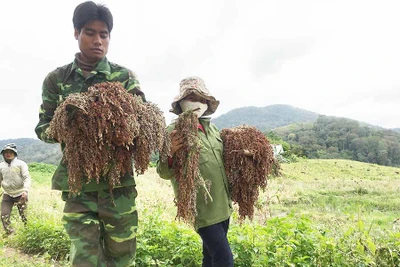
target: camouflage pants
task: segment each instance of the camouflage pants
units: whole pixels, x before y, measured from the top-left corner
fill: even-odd
[[[108,189],[94,192],[86,192],[76,196],[68,197],[68,192],[63,192],[62,197],[65,202],[63,221],[66,230],[71,240],[71,253],[70,258],[72,266],[87,267],[97,266],[98,267],[120,267],[135,266],[134,262],[136,250],[136,235],[138,223],[138,217],[135,202],[137,196],[137,192],[135,186],[113,189],[114,199],[114,204],[112,203],[110,194]]]
[[[4,229],[8,235],[14,232],[14,230],[11,226],[11,222],[10,218],[13,205],[16,204],[18,210],[21,218],[24,224],[28,223],[27,222],[27,219],[25,215],[25,211],[27,207],[27,197],[26,199],[21,197],[21,196],[16,197],[12,197],[6,194],[3,194],[3,196],[1,204],[1,218]]]

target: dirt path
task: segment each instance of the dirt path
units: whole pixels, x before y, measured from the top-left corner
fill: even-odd
[[[30,255],[22,252],[16,249],[4,246],[4,247],[0,248],[1,252],[0,255],[0,262],[2,262],[1,258],[10,259],[14,259],[12,260],[16,262],[14,263],[19,263],[19,262],[24,264],[24,266],[28,266],[26,264],[29,262],[31,266],[40,266],[57,267],[61,267],[62,265],[55,263],[48,263],[43,259],[36,257]],[[0,266],[4,266],[2,265],[0,264]]]
[[[3,254],[5,258],[15,258],[17,257],[22,260],[33,260],[37,261],[38,260],[33,258],[33,257],[21,252],[16,249],[7,247],[3,247],[2,249],[3,253],[1,254]]]

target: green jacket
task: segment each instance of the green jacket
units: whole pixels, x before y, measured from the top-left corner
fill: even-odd
[[[200,122],[204,129],[205,133],[199,129],[199,136],[202,144],[199,161],[199,169],[203,179],[211,181],[211,188],[210,193],[213,199],[213,201],[208,200],[206,204],[204,194],[204,189],[200,188],[197,194],[197,215],[194,226],[196,231],[200,228],[215,224],[223,221],[229,218],[232,212],[232,203],[227,179],[223,162],[223,143],[218,130],[216,126],[210,123],[210,119],[200,118]],[[174,190],[175,196],[177,196],[178,185],[175,179],[173,169],[168,166],[168,162],[161,162],[160,159],[157,163],[157,173],[164,179],[170,179]],[[175,124],[168,125],[168,132],[170,132],[174,129]]]
[[[117,81],[121,82],[126,89],[133,94],[140,95],[145,102],[145,95],[141,90],[137,77],[131,70],[110,62],[105,57],[98,62],[94,70],[85,78],[82,71],[78,66],[76,60],[69,64],[58,68],[48,74],[43,83],[42,90],[42,102],[39,112],[39,121],[35,129],[38,138],[43,141],[49,143],[55,143],[58,141],[51,138],[46,134],[46,130],[49,126],[51,120],[57,107],[69,94],[87,91],[89,87],[95,84],[108,81],[113,82]],[[69,191],[68,184],[68,173],[66,163],[65,165],[62,159],[52,178],[52,189],[65,191]],[[108,188],[108,183],[103,178],[98,185],[94,178],[89,184],[83,183],[82,192],[96,191]],[[121,186],[135,185],[133,173],[126,173],[121,181]],[[62,144],[62,150],[64,150],[64,145]]]

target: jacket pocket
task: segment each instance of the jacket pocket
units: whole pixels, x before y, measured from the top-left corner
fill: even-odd
[[[203,145],[200,150],[199,161],[199,165],[201,165],[207,163],[209,161],[208,148],[204,147]]]

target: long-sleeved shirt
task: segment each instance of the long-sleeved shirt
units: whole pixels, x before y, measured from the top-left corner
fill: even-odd
[[[136,75],[130,70],[114,63],[109,62],[105,56],[97,64],[94,70],[85,74],[79,66],[76,58],[72,63],[58,68],[48,74],[43,83],[42,90],[42,102],[39,112],[39,122],[36,127],[35,131],[39,139],[45,142],[52,143],[58,142],[46,134],[46,130],[49,126],[57,106],[69,95],[73,93],[86,92],[90,86],[98,83],[107,82],[121,82],[128,92],[141,96],[144,101],[146,100],[143,92],[142,92]],[[52,178],[52,189],[65,191],[69,191],[68,182],[68,174],[67,165],[62,159]],[[89,183],[83,182],[82,192],[96,191],[108,188],[108,183],[105,179],[101,179],[98,185],[94,179]],[[121,179],[121,186],[127,186],[135,184],[133,173],[126,173]]]
[[[20,196],[24,192],[28,192],[30,188],[31,184],[31,178],[29,172],[28,165],[24,161],[20,160],[16,157],[9,163],[5,162],[0,162],[0,184],[3,189],[5,194],[9,195],[12,197],[16,197]]]
[[[202,144],[200,152],[199,165],[200,173],[203,179],[211,181],[210,193],[213,200],[205,200],[204,193],[204,189],[200,188],[197,193],[197,200],[196,205],[197,211],[197,215],[195,219],[194,228],[196,229],[212,225],[224,221],[229,218],[232,212],[232,203],[229,188],[228,180],[225,171],[223,161],[223,145],[217,127],[211,123],[209,119],[200,117],[199,121],[203,129],[198,129],[198,133]],[[158,161],[157,166],[157,172],[161,178],[171,180],[175,195],[177,198],[179,186],[176,181],[174,173],[174,169],[169,166],[168,161]],[[175,125],[171,124],[167,129],[169,133],[174,129]]]

